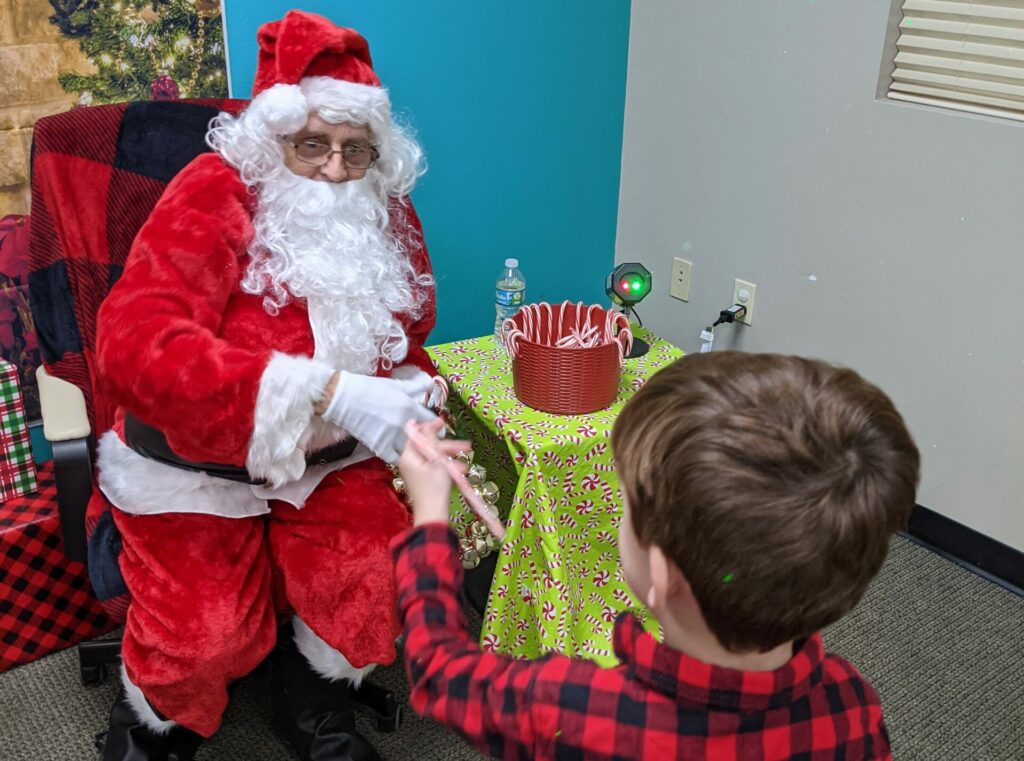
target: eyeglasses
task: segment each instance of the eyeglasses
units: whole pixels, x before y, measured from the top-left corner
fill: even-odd
[[[314,139],[304,139],[297,142],[287,136],[281,135],[280,139],[292,146],[295,152],[296,159],[304,163],[319,167],[326,165],[334,153],[340,153],[345,167],[350,170],[365,171],[374,165],[379,158],[378,146],[370,144],[352,143],[344,145],[341,149],[332,149],[330,145]]]

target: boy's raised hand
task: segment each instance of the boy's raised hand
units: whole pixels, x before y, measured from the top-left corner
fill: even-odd
[[[444,425],[443,420],[437,419],[430,422],[415,425],[422,435],[416,440],[429,442],[433,450],[430,457],[418,447],[411,437],[405,446],[398,464],[411,504],[414,525],[438,522],[448,523],[452,479],[441,460],[451,458],[457,454],[470,448],[469,443],[464,441],[444,441],[437,438]],[[462,462],[454,462],[462,473],[468,468]]]

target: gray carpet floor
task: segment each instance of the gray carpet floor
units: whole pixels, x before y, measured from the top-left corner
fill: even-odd
[[[1007,591],[904,539],[896,538],[884,570],[856,610],[826,632],[826,646],[854,662],[879,691],[897,759],[1004,761],[1024,760],[1024,599]],[[97,688],[80,686],[75,651],[58,653],[0,675],[0,761],[94,761],[93,734],[105,728],[107,714],[117,686],[113,678]],[[198,761],[291,761],[295,759],[269,731],[269,701],[266,677],[257,675],[239,684],[221,730],[201,751]],[[386,759],[399,760],[455,760],[483,758],[445,728],[410,715],[397,733],[382,736],[365,724],[363,730]],[[379,671],[375,679],[404,695],[407,689],[399,667]]]

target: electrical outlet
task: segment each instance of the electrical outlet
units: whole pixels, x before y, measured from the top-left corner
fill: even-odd
[[[756,285],[747,281],[736,279],[734,287],[733,304],[740,304],[746,307],[746,311],[744,316],[738,320],[747,325],[751,325],[753,316],[755,303]]]
[[[670,294],[673,297],[684,301],[688,301],[690,297],[690,291],[692,279],[692,262],[686,260],[675,256],[673,260]]]

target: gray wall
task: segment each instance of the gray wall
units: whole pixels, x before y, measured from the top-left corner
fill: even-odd
[[[736,276],[757,283],[754,325],[720,327],[716,348],[787,352],[819,357],[851,366],[887,390],[907,419],[925,460],[919,502],[1007,544],[1023,550],[1024,428],[1024,125],[875,99],[890,9],[889,0],[739,2],[735,0],[639,0],[632,5],[627,98],[616,253],[618,261],[644,260],[655,274],[655,291],[640,307],[646,324],[690,352],[699,348],[698,332],[729,304]],[[671,299],[667,289],[673,255],[694,261],[693,289],[689,303]]]

